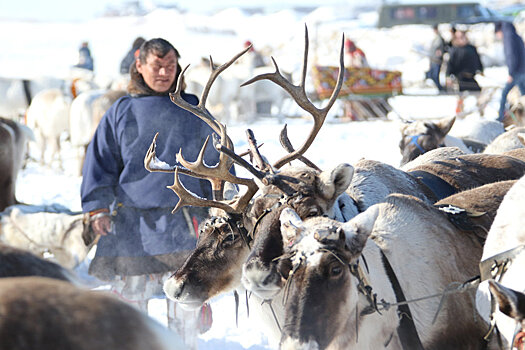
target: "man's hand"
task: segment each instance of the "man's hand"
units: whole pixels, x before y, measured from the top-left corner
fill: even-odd
[[[95,234],[105,236],[110,231],[111,227],[111,220],[109,216],[100,216],[96,218],[91,222],[91,224],[92,228],[95,233]]]

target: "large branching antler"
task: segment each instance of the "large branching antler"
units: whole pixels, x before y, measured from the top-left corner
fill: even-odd
[[[285,164],[302,156],[311,145],[318,133],[326,118],[326,116],[333,105],[341,89],[344,75],[344,58],[343,54],[344,42],[344,35],[343,35],[340,54],[340,67],[336,86],[326,106],[321,109],[317,108],[308,98],[306,94],[305,87],[309,42],[307,27],[305,25],[305,47],[301,81],[298,86],[294,85],[281,74],[278,66],[274,58],[272,57],[273,64],[276,70],[272,73],[261,74],[253,78],[242,84],[242,86],[248,85],[257,81],[265,79],[272,81],[285,90],[301,108],[311,114],[314,120],[314,125],[308,137],[301,147],[278,160],[273,166],[278,169]]]

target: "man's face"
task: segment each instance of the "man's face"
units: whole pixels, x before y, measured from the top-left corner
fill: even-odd
[[[502,40],[503,38],[503,32],[501,31],[497,31],[496,33],[496,37],[498,40]]]
[[[145,82],[150,88],[156,92],[161,93],[168,91],[168,90],[174,82],[176,73],[178,60],[174,51],[172,50],[161,58],[152,53],[148,54],[146,58],[146,62],[141,62],[138,58],[136,61],[136,66],[137,70],[143,77]]]

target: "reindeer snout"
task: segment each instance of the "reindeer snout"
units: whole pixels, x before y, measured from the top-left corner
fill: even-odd
[[[185,285],[184,281],[173,276],[172,276],[164,282],[163,289],[166,296],[171,299],[177,302],[180,298],[184,289]]]
[[[242,281],[246,289],[250,290],[259,296],[264,299],[271,298],[277,294],[280,290],[282,285],[280,275],[277,271],[274,266],[268,266],[258,260],[254,259],[249,261],[243,266]]]

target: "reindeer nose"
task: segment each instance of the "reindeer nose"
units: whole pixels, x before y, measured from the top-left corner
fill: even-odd
[[[185,285],[184,281],[176,278],[174,277],[170,277],[170,278],[166,280],[163,286],[163,289],[166,296],[171,299],[175,301],[177,301],[181,296],[184,289]]]

